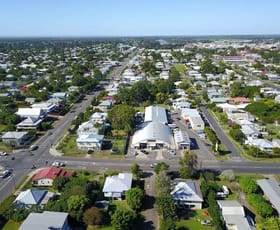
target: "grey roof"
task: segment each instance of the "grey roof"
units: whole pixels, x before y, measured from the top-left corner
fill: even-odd
[[[154,106],[150,106],[145,108],[145,116],[144,121],[146,122],[151,121],[151,122],[155,121],[163,123],[168,123],[166,112],[166,110],[162,107]]]
[[[268,198],[271,204],[273,204],[274,207],[277,211],[279,215],[280,213],[280,188],[276,180],[269,178],[271,179],[263,179],[257,180],[257,184],[260,186],[264,193]]]
[[[131,188],[132,180],[132,174],[130,173],[120,173],[117,175],[106,177],[106,179],[103,188],[103,192],[118,192],[120,193],[128,190]]]
[[[45,196],[47,192],[46,190],[32,190],[28,189],[28,190],[21,192],[17,197],[14,202],[14,203],[18,204],[33,205],[40,204],[40,203]]]
[[[185,131],[180,130],[176,132],[174,132],[174,138],[176,143],[189,143],[190,145],[190,139],[188,133]]]
[[[227,226],[231,226],[231,228],[234,224],[236,230],[251,230],[251,228],[245,216],[245,214],[243,206],[236,200],[217,200],[217,202],[222,212],[222,215],[224,219]]]
[[[143,128],[135,132],[132,139],[132,145],[136,145],[142,142],[150,140],[154,140],[162,142],[168,145],[171,145],[172,141],[172,132],[169,126],[163,124],[159,122],[148,122],[150,123],[146,123]]]
[[[19,229],[20,230],[34,230],[32,229],[41,230],[61,230],[63,226],[67,219],[68,213],[62,212],[55,212],[45,211],[42,213],[30,213],[26,219],[22,224]]]
[[[8,131],[10,132],[6,132],[2,137],[2,139],[20,139],[29,133],[27,132],[22,132],[12,131]]]
[[[193,181],[188,181],[184,182],[179,182],[175,187],[171,193],[171,194],[174,199],[174,200],[183,201],[199,202],[203,202],[203,200],[198,193],[197,184]]]

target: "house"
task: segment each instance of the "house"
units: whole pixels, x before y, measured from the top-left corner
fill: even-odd
[[[217,200],[217,202],[220,208],[220,210],[226,225],[227,230],[251,230],[255,229],[248,221],[243,207],[238,201],[234,200]]]
[[[25,119],[30,117],[35,119],[36,120],[43,119],[45,118],[47,114],[40,108],[19,108],[17,112],[15,113],[20,116],[21,119]]]
[[[277,95],[274,100],[275,100],[276,103],[280,103],[280,95]]]
[[[62,212],[43,211],[45,212],[41,213],[30,213],[26,219],[24,220],[19,229],[20,230],[29,230],[33,229],[40,230],[71,230],[71,229],[68,222],[68,213]]]
[[[32,182],[33,186],[52,186],[54,179],[59,176],[68,177],[70,177],[72,174],[60,168],[54,167],[49,167],[41,170],[33,177]]]
[[[62,92],[55,92],[57,93],[52,93],[54,94],[50,95],[50,98],[58,98],[64,100],[68,97],[68,93]]]
[[[103,100],[105,101],[101,101],[100,103],[97,107],[101,110],[105,112],[112,108],[112,100]]]
[[[117,175],[106,177],[106,179],[103,188],[103,192],[105,197],[116,198],[120,199],[124,196],[126,191],[128,191],[131,187],[132,183],[132,179],[133,175],[130,173],[120,173]]]
[[[52,197],[53,197],[54,193],[53,192],[49,192],[46,190],[34,190],[28,189],[28,190],[20,192],[20,193],[17,197],[13,203],[14,206],[22,208],[29,208],[33,205],[43,205],[47,204],[48,200]]]
[[[95,112],[95,113],[91,115],[90,120],[94,123],[102,124],[106,119],[107,117],[107,113],[103,112]]]
[[[178,206],[182,206],[187,207],[193,209],[202,209],[203,199],[200,190],[199,185],[197,181],[175,181],[176,184],[174,188],[171,192],[171,195],[175,201]]]
[[[21,145],[25,144],[25,142],[29,139],[28,132],[22,132],[12,131],[8,131],[10,132],[6,132],[1,138],[2,138],[2,142],[6,144],[10,144]]]
[[[263,192],[265,196],[270,202],[277,211],[279,216],[280,214],[280,189],[279,185],[276,181],[275,179],[270,178],[268,179],[263,179],[257,180],[257,184],[259,185]]]
[[[271,152],[274,147],[272,143],[272,142],[269,141],[265,139],[257,138],[256,139],[250,138],[245,141],[245,144],[247,144],[251,146],[253,146],[260,149],[260,150],[268,152]]]
[[[248,103],[251,101],[247,98],[243,97],[239,97],[231,98],[232,97],[228,98],[229,103],[238,104],[244,103]]]
[[[29,98],[31,97],[27,98],[26,97],[25,102],[31,104],[35,103],[36,99],[37,98]]]
[[[242,125],[241,127],[241,131],[245,136],[247,139],[252,138],[258,138],[261,134],[256,128],[250,125]]]
[[[273,139],[272,141],[272,145],[277,148],[280,148],[280,139]]]
[[[189,122],[191,126],[192,129],[196,131],[204,131],[204,129],[205,125],[203,120],[202,120],[201,116],[199,116],[191,117],[193,116],[189,117]]]
[[[53,103],[45,102],[41,102],[43,103],[36,103],[31,105],[32,108],[36,108],[40,109],[44,112],[47,113],[55,111],[56,107],[57,106]]]
[[[175,129],[174,133],[174,137],[175,143],[177,147],[177,149],[190,149],[191,142],[189,136],[187,132],[182,130],[178,130],[176,131]]]
[[[179,102],[173,102],[172,105],[175,110],[181,110],[185,108],[190,108],[191,107],[191,103],[183,101]]]
[[[170,148],[173,142],[173,139],[172,132],[169,126],[164,124],[160,122],[154,122],[145,122],[140,125],[139,128],[134,134],[132,138],[132,142],[131,144],[132,148],[148,148],[152,149],[159,148]]]
[[[76,143],[78,148],[84,150],[101,150],[102,148],[103,141],[104,137],[104,135],[99,135],[95,133],[86,133],[88,134],[83,134],[79,135],[77,139],[76,138]]]
[[[28,117],[16,125],[17,130],[22,130],[37,129],[39,125],[40,125],[43,120],[41,119],[37,119],[33,117]]]
[[[89,133],[97,134],[98,132],[98,128],[97,128],[93,125],[96,125],[91,121],[87,121],[85,122],[80,125],[79,126],[77,132],[78,136],[85,134],[91,134]]]

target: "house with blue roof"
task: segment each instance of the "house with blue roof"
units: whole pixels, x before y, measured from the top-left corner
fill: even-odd
[[[22,191],[17,197],[14,202],[13,201],[14,206],[22,208],[29,208],[33,205],[38,205],[42,206],[46,204],[50,198],[54,196],[54,193],[50,192],[49,192],[46,190],[33,190],[29,189],[25,191]]]

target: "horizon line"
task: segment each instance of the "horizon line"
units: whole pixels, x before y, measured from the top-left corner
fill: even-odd
[[[204,34],[184,35],[179,35],[181,34],[175,35],[64,35],[55,35],[51,36],[47,35],[37,35],[13,36],[8,36],[10,35],[4,36],[0,35],[0,39],[4,39],[27,38],[126,38],[145,37],[228,37],[247,36],[260,36],[258,37],[265,36],[280,36],[280,33],[277,33],[273,34]]]

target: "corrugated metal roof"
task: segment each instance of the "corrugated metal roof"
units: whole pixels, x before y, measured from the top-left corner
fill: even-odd
[[[280,213],[280,188],[278,184],[275,180],[270,178],[271,179],[263,179],[257,180],[257,184],[260,186],[264,193],[268,198],[271,204],[273,204],[274,207],[277,211],[279,215]]]
[[[155,121],[165,123],[163,124],[168,123],[166,112],[166,110],[162,107],[152,106],[150,106],[145,108],[145,117],[144,121],[147,122],[151,122]]]
[[[172,141],[172,132],[169,126],[163,124],[159,122],[150,122],[146,124],[145,124],[144,128],[141,129],[135,132],[132,139],[132,145],[136,145],[142,142],[144,142],[150,140],[154,140],[163,142],[169,145],[171,145]]]

